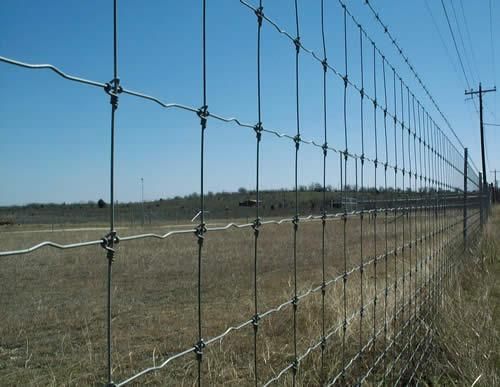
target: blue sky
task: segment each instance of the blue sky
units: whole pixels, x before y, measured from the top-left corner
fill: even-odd
[[[109,197],[110,99],[102,90],[65,81],[48,70],[27,70],[0,62],[0,173],[3,182],[0,197],[0,205],[36,202],[77,202]],[[119,26],[118,71],[123,87],[153,95],[166,102],[174,102],[198,108],[202,105],[201,50],[201,1],[144,1],[120,0],[119,5]],[[0,4],[0,55],[29,63],[50,63],[71,74],[102,82],[112,79],[112,0],[50,1],[3,0]],[[195,114],[172,109],[166,110],[155,104],[122,95],[117,113],[116,150],[116,200],[121,201],[140,201],[140,177],[144,178],[146,200],[199,191],[199,119]],[[480,167],[479,119],[471,101],[465,102],[465,85],[440,1],[428,0],[408,1],[372,0],[373,5],[403,48],[464,144],[469,147],[476,165]],[[235,0],[207,0],[207,94],[209,111],[225,116],[235,116],[249,123],[257,122],[256,44],[257,26],[255,14]],[[262,114],[264,127],[295,135],[295,53],[293,45],[265,22],[262,31]],[[206,190],[216,191],[255,187],[255,136],[252,130],[209,119],[206,140]],[[488,0],[463,0],[463,14],[459,0],[453,1],[470,64],[465,66],[473,88],[481,80],[486,88],[495,85],[498,68],[494,68],[491,48]],[[302,138],[323,142],[322,100],[322,67],[306,53],[300,52],[300,106]],[[294,142],[264,134],[262,142],[262,188],[293,187]],[[362,0],[350,0],[347,5],[444,131],[452,136]],[[337,0],[325,1],[325,33],[329,63],[343,73],[343,14]],[[342,82],[329,72],[328,81],[328,143],[335,148],[344,148]],[[299,1],[301,39],[304,45],[322,56],[319,0]],[[307,184],[322,180],[322,154],[320,149],[302,145],[299,158],[299,183]],[[264,12],[283,28],[295,35],[293,0],[264,0]],[[360,154],[359,95],[351,88],[348,95],[349,150]],[[359,36],[353,23],[348,26],[349,78],[359,83]],[[498,127],[486,127],[488,170],[500,167]],[[329,153],[327,169],[327,184],[339,186],[339,155]],[[365,127],[367,155],[373,154],[372,107],[367,102]],[[495,123],[498,97],[493,93],[485,96],[485,120]],[[493,1],[493,38],[497,39],[500,7]],[[365,44],[366,77],[373,77],[369,53]],[[445,0],[451,21],[455,23],[451,0]],[[366,180],[369,184],[373,168],[366,166]],[[349,166],[348,181],[353,182],[353,163]],[[470,43],[465,30],[464,13],[470,33]],[[371,80],[366,80],[368,91],[373,86]]]

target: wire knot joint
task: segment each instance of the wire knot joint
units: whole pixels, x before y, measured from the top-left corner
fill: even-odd
[[[297,36],[293,41],[294,44],[296,49],[297,55],[300,51],[301,44],[300,40],[300,36]]]
[[[323,336],[321,339],[321,347],[323,351],[326,347],[326,337]]]
[[[254,331],[257,332],[259,326],[259,322],[261,319],[260,315],[257,312],[252,318],[252,324],[254,328]]]
[[[294,136],[293,141],[295,142],[295,146],[298,151],[300,145],[301,139],[301,138],[300,134],[298,134]]]
[[[198,361],[202,361],[203,354],[203,350],[206,346],[205,342],[201,338],[199,342],[195,344],[193,349],[196,355]]]
[[[194,232],[198,240],[198,244],[201,245],[203,244],[204,239],[204,235],[206,232],[207,231],[205,223],[200,223],[196,228]]]
[[[253,228],[255,237],[258,237],[259,235],[261,223],[261,219],[259,218],[258,218],[254,220],[251,227]]]
[[[260,27],[262,26],[263,16],[264,18],[263,7],[261,6],[255,10],[255,13],[257,17],[258,26]]]
[[[257,140],[260,141],[262,136],[263,128],[262,124],[263,123],[259,122],[253,128],[256,134]]]
[[[104,90],[110,97],[110,103],[112,106],[115,111],[118,107],[118,96],[123,90],[121,86],[120,85],[120,80],[119,78],[115,78],[109,82],[105,84],[104,89]]]
[[[208,107],[207,105],[203,105],[199,110],[198,108],[197,114],[200,118],[200,123],[203,130],[206,129],[207,119],[209,116]]]
[[[115,261],[114,260],[114,256],[115,252],[114,245],[119,243],[119,239],[117,235],[116,236],[116,231],[113,230],[103,237],[101,241],[101,247],[102,247],[106,250],[107,254],[107,259],[111,262]]]

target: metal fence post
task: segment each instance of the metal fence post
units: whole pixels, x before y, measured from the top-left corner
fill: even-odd
[[[479,196],[480,216],[480,225],[482,230],[484,223],[484,200],[483,196],[484,192],[484,188],[482,180],[482,174],[483,173],[479,172]]]
[[[463,207],[463,237],[464,249],[466,248],[467,244],[467,193],[468,187],[467,189],[468,177],[468,148],[465,148],[464,151],[464,189],[463,187],[464,192],[463,199],[464,200]]]
[[[487,210],[488,208],[487,215],[487,220],[488,220],[491,214],[491,210],[493,201],[492,194],[492,185],[488,184],[486,185],[488,195],[487,196]]]

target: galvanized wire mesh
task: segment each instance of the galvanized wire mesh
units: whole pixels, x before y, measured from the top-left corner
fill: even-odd
[[[168,373],[173,363],[195,359],[197,366],[195,380],[200,386],[205,379],[203,364],[207,349],[237,331],[249,332],[253,337],[251,374],[252,384],[265,386],[280,383],[300,384],[300,374],[314,353],[320,352],[317,381],[323,385],[372,384],[409,384],[418,374],[433,338],[432,319],[447,285],[462,263],[463,251],[487,216],[488,200],[480,185],[480,179],[464,150],[448,137],[343,1],[332,2],[343,23],[343,52],[330,53],[344,58],[344,69],[334,68],[327,59],[325,2],[303,5],[319,7],[322,51],[319,55],[308,48],[300,35],[300,8],[297,0],[293,3],[295,32],[287,32],[265,12],[262,0],[256,5],[240,0],[241,4],[256,21],[256,85],[257,107],[255,123],[247,123],[209,111],[207,95],[206,44],[206,0],[202,0],[202,94],[199,108],[173,103],[124,87],[118,76],[117,27],[117,0],[113,0],[114,48],[113,79],[107,83],[88,80],[67,74],[53,65],[30,64],[0,56],[0,62],[30,69],[49,69],[66,80],[102,89],[109,95],[111,104],[110,193],[109,231],[102,239],[64,244],[47,241],[21,249],[0,252],[0,257],[28,254],[43,248],[67,250],[100,244],[106,252],[107,268],[106,340],[107,344],[107,384],[117,386],[140,382],[145,375],[156,372]],[[189,112],[200,122],[200,213],[198,225],[191,229],[170,231],[164,234],[147,233],[122,237],[117,234],[115,223],[114,175],[115,116],[118,111],[118,99],[125,95],[148,100],[168,109],[181,109]],[[197,245],[197,341],[186,344],[183,350],[169,354],[160,362],[117,382],[113,381],[112,268],[121,243],[143,240],[175,238],[182,234],[193,234]],[[205,133],[211,121],[219,121],[249,129],[255,134],[255,219],[250,222],[209,227],[205,219]],[[228,324],[215,336],[207,337],[204,331],[205,311],[203,294],[204,243],[215,232],[222,232],[233,228],[250,230],[253,234],[253,314],[238,324]],[[289,41],[295,53],[295,107],[296,127],[294,133],[268,128],[262,115],[261,88],[261,44],[263,29]],[[261,144],[269,134],[290,143],[294,153],[294,214],[278,219],[264,219],[261,215]],[[292,231],[292,293],[279,304],[269,308],[262,307],[259,293],[260,237],[272,224]],[[323,78],[322,95],[322,139],[305,140],[301,137],[300,62],[305,57],[316,61]],[[291,313],[292,335],[289,345],[292,349],[289,359],[279,368],[264,372],[259,347],[261,323],[272,316]],[[322,154],[322,208],[318,214],[302,215],[299,206],[299,173],[301,146],[311,146]],[[298,258],[301,224],[320,221],[321,242],[319,264],[322,280],[305,290],[299,287]],[[303,346],[298,319],[301,306],[315,294],[320,295],[319,329],[315,339]],[[333,136],[327,113],[330,104],[327,83],[339,82],[343,92],[343,136]],[[331,278],[325,268],[331,254],[327,247],[328,222],[341,222],[341,237],[336,248],[342,251],[342,271]],[[327,212],[328,157],[338,157],[341,194],[340,211]],[[348,106],[352,96],[359,96],[360,154],[353,152],[352,126]],[[390,33],[391,40],[449,127],[449,123]],[[327,291],[339,285],[337,314],[329,316]],[[355,68],[347,61],[350,55],[359,55],[359,68]],[[349,46],[353,38],[360,42],[354,49]],[[367,2],[380,23],[386,28],[372,6]],[[354,81],[353,72],[359,74],[360,84]],[[355,232],[355,247],[348,239]]]

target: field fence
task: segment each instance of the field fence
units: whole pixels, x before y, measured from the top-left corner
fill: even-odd
[[[113,0],[114,46],[113,74],[111,82],[100,82],[73,76],[50,64],[31,64],[0,56],[2,63],[30,69],[49,69],[68,81],[104,90],[111,102],[111,120],[109,232],[101,239],[65,244],[47,241],[21,249],[0,252],[1,257],[29,254],[43,248],[70,250],[102,245],[107,261],[106,356],[107,386],[120,386],[141,382],[149,373],[168,373],[175,364],[195,360],[196,368],[192,382],[214,384],[207,376],[203,365],[207,350],[239,331],[252,336],[252,344],[248,349],[252,359],[246,366],[244,382],[257,385],[288,384],[358,385],[369,382],[375,384],[410,384],[422,366],[432,342],[433,326],[429,322],[439,307],[443,293],[462,264],[465,248],[475,237],[488,216],[489,194],[481,184],[481,177],[435,100],[370,2],[365,1],[393,45],[457,140],[453,142],[434,120],[345,3],[341,0],[327,3],[341,18],[343,25],[343,51],[327,54],[344,57],[344,68],[335,68],[327,59],[325,2],[303,3],[302,7],[319,7],[323,52],[317,53],[309,49],[300,34],[300,6],[294,1],[295,31],[287,33],[273,18],[277,15],[266,14],[262,2],[239,2],[255,20],[256,44],[256,85],[257,109],[254,123],[248,123],[210,111],[207,96],[206,6],[217,6],[202,0],[202,99],[199,108],[175,103],[167,103],[156,97],[128,89],[118,75],[117,26],[117,0]],[[178,109],[190,112],[200,125],[200,214],[196,228],[158,233],[118,236],[115,225],[115,120],[121,96],[145,99],[166,109]],[[113,376],[113,269],[120,245],[140,240],[173,239],[182,234],[194,235],[197,252],[196,342],[186,343],[183,350],[166,354],[159,362],[132,374],[117,383]],[[252,221],[211,227],[205,220],[205,135],[212,119],[245,128],[255,136],[255,204]],[[204,329],[208,312],[204,303],[205,245],[216,233],[247,229],[253,237],[252,292],[253,313],[236,325],[227,322],[218,334],[208,337]],[[261,112],[261,44],[263,30],[288,40],[295,55],[295,109],[296,127],[293,133],[267,127]],[[267,136],[274,136],[290,143],[294,158],[294,209],[290,216],[277,219],[263,218],[261,210],[261,144]],[[289,297],[271,307],[262,307],[259,282],[262,253],[260,241],[270,226],[290,231],[291,283]],[[302,137],[299,99],[302,73],[299,66],[302,60],[314,60],[323,77],[322,100],[323,138],[309,140]],[[318,213],[304,216],[299,207],[299,166],[302,147],[311,147],[322,155],[322,205]],[[261,325],[275,315],[287,320],[291,334],[288,341],[282,346],[284,355],[272,369],[262,359],[260,347],[268,339],[261,336]],[[300,233],[313,223],[320,242],[315,260],[321,279],[304,290],[298,278]],[[332,136],[327,111],[333,102],[328,99],[329,82],[338,83],[343,93],[343,134]],[[338,211],[327,212],[328,158],[337,158],[342,203]],[[299,314],[313,297],[319,297],[317,313],[312,317],[316,324],[315,338],[305,343],[300,337],[304,329]],[[355,95],[359,100],[359,129],[350,123],[349,102]],[[328,243],[329,224],[334,224],[340,240],[332,248]],[[338,253],[339,270],[333,275],[327,268],[334,254]],[[349,55],[358,55],[359,61],[355,67],[348,61]],[[360,144],[353,139],[352,130],[360,131]],[[314,376],[301,380],[309,368],[314,370]],[[353,49],[349,45],[352,39],[360,41]]]

